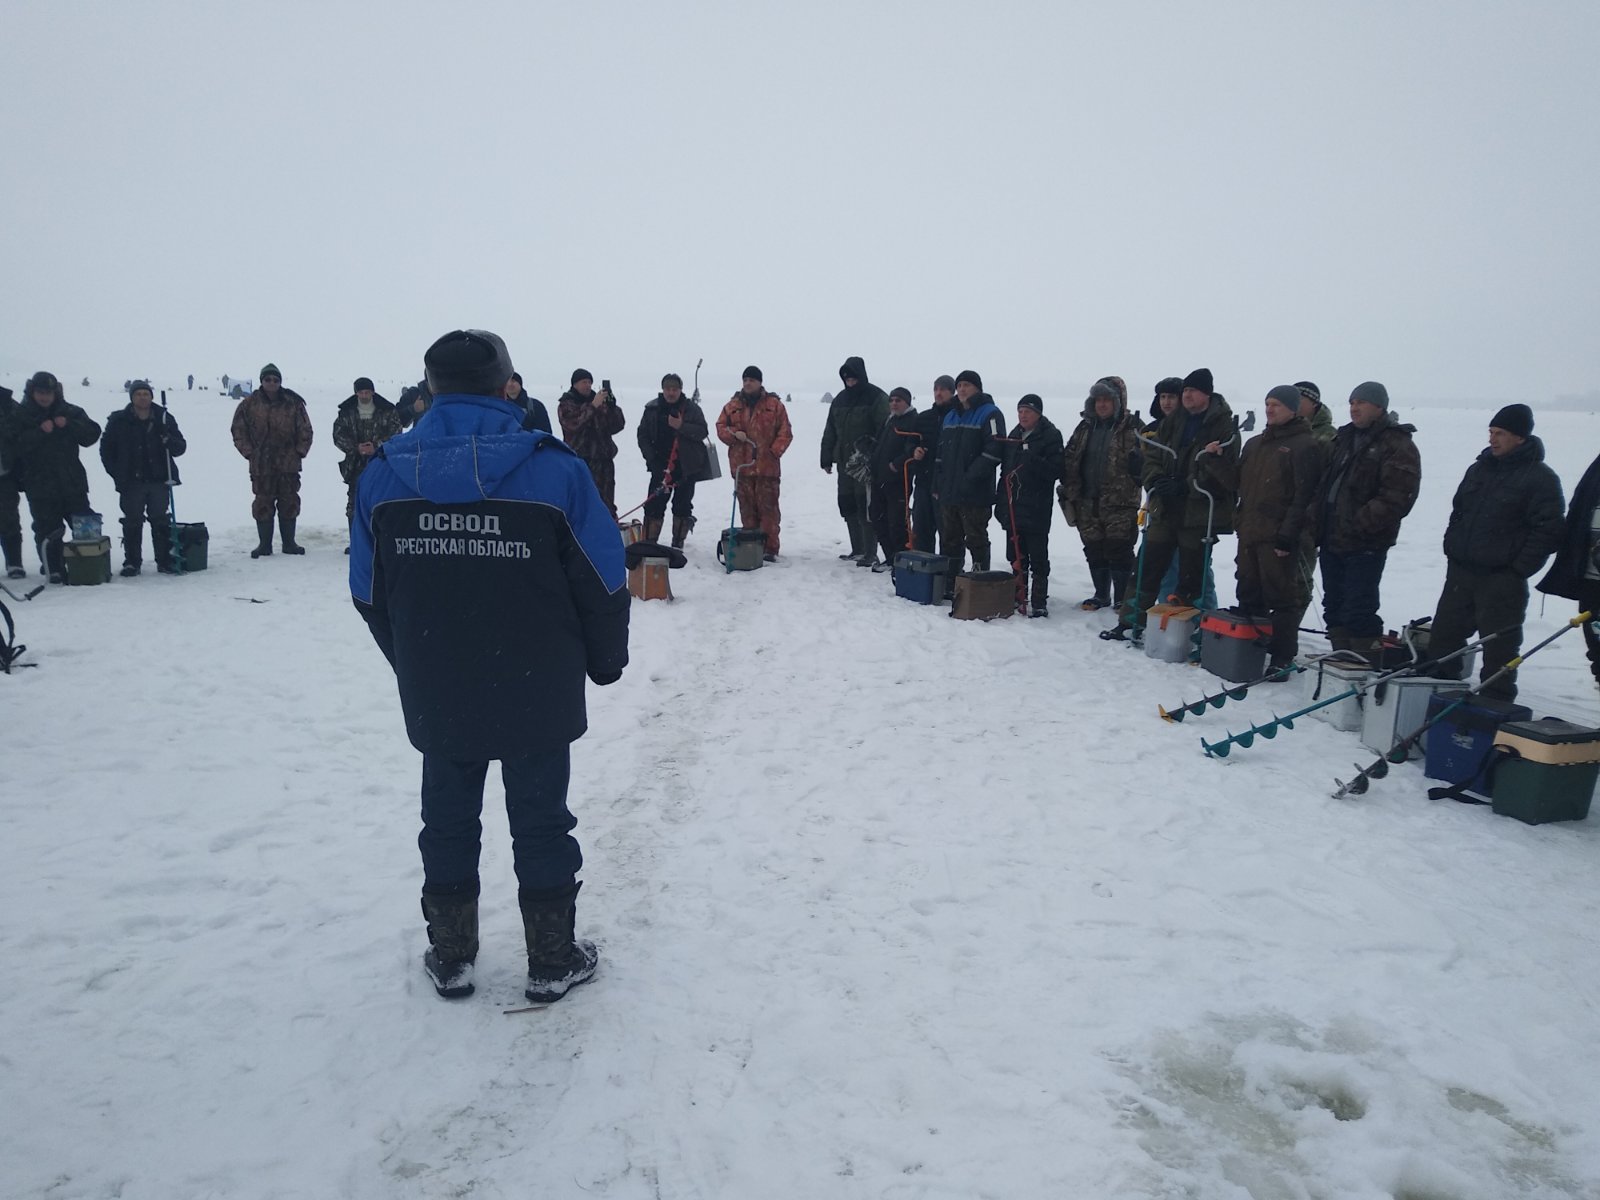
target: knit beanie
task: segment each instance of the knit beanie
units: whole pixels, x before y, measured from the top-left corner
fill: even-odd
[[[154,396],[154,391],[150,383],[144,380],[132,380],[128,386],[128,393],[131,399],[132,394],[137,391],[144,390]]]
[[[1373,405],[1383,411],[1388,412],[1390,405],[1390,399],[1385,386],[1381,383],[1368,381],[1359,384],[1351,393],[1349,398],[1351,402],[1359,401]]]
[[[367,377],[357,377],[353,384],[353,391],[358,392],[364,390],[375,391],[375,386],[372,380]]]
[[[587,369],[579,368],[572,373],[570,380],[570,385],[575,386],[581,380],[586,380],[593,381],[593,376]]]
[[[933,386],[935,390],[945,390],[953,393],[956,385],[956,380],[947,374],[941,374],[934,382]]]
[[[1302,398],[1310,400],[1321,405],[1320,390],[1315,383],[1308,381],[1300,381],[1294,385]]]
[[[276,378],[281,382],[282,378],[282,374],[275,364],[269,363],[262,367],[258,373],[258,379],[264,380],[269,377]]]
[[[1022,396],[1018,403],[1018,409],[1030,409],[1042,415],[1043,409],[1043,403],[1041,397],[1032,393]]]
[[[1532,435],[1534,424],[1534,417],[1530,407],[1519,402],[1502,407],[1495,415],[1489,424],[1491,428],[1497,428],[1525,439]]]
[[[1285,384],[1275,386],[1266,393],[1266,398],[1277,401],[1292,411],[1297,411],[1302,395],[1301,390],[1298,386]]]
[[[977,372],[970,370],[964,370],[956,376],[956,383],[969,383],[981,392],[983,388],[981,377]]]
[[[1212,372],[1207,368],[1202,367],[1192,372],[1181,381],[1181,389],[1193,388],[1208,395],[1213,394],[1214,388]]]
[[[902,386],[893,388],[889,394],[890,400],[903,400],[908,403],[912,402],[914,398],[907,388]]]
[[[754,365],[750,365],[745,368],[742,375],[742,379],[747,380],[754,380],[758,382],[764,382],[764,377],[760,368]]]
[[[429,396],[456,394],[499,396],[514,368],[503,339],[488,330],[454,330],[440,337],[423,355]]]

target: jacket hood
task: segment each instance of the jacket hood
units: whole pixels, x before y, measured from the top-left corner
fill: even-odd
[[[417,422],[413,429],[387,441],[380,451],[397,475],[426,499],[436,503],[471,503],[494,496],[505,479],[545,443],[565,450],[565,444],[541,431],[521,431],[522,410],[512,402],[488,396],[448,394],[435,397],[434,404]]]
[[[1119,422],[1126,413],[1126,397],[1120,392],[1116,393],[1114,411],[1111,420],[1113,424]],[[1092,392],[1086,398],[1080,416],[1090,420],[1096,420],[1095,407],[1095,397]],[[1154,415],[1159,416],[1159,401],[1155,402]]]
[[[849,378],[855,378],[860,385],[864,385],[870,382],[863,359],[858,356],[851,356],[845,360],[844,364],[839,368],[839,374],[842,382]]]

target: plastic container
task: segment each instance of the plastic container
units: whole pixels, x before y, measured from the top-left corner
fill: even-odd
[[[892,576],[896,594],[901,597],[923,605],[940,605],[948,602],[946,594],[949,586],[950,561],[948,557],[920,551],[901,551],[895,555],[892,567]]]
[[[205,523],[178,523],[176,527],[182,558],[182,572],[189,573],[206,570],[208,563],[208,531]]]
[[[94,541],[101,538],[103,529],[102,516],[99,512],[88,511],[71,514],[67,518],[73,541]]]
[[[732,571],[751,571],[762,567],[764,560],[766,536],[764,531],[756,529],[729,528],[722,531],[717,550],[718,560],[725,563]]]
[[[1205,670],[1225,680],[1236,682],[1248,682],[1261,678],[1266,672],[1272,628],[1270,619],[1248,618],[1226,610],[1203,611],[1200,622],[1201,664]]]
[[[74,586],[89,586],[109,583],[111,579],[110,540],[107,536],[93,539],[75,539],[64,543],[64,563],[68,584]]]
[[[950,616],[957,619],[986,620],[1008,618],[1015,613],[1017,606],[1016,577],[1009,571],[964,572],[956,577]]]
[[[1430,728],[1426,735],[1425,776],[1463,787],[1465,791],[1486,797],[1491,793],[1486,775],[1496,735],[1505,723],[1530,721],[1531,709],[1514,703],[1473,696],[1463,689],[1437,691],[1429,698],[1427,719],[1431,720],[1455,702],[1464,700],[1463,704]]]
[[[1387,754],[1402,740],[1424,725],[1428,717],[1428,707],[1431,696],[1441,690],[1460,690],[1454,682],[1418,676],[1402,676],[1376,684],[1364,695],[1360,730],[1362,745],[1380,754]],[[1408,758],[1421,759],[1425,750],[1420,740],[1409,748]]]
[[[1493,812],[1531,824],[1587,819],[1600,768],[1600,730],[1579,726],[1554,717],[1536,721],[1509,722],[1501,726],[1494,738],[1495,757],[1489,776]]]
[[[1146,627],[1143,636],[1143,648],[1147,657],[1163,662],[1184,663],[1194,661],[1196,654],[1195,639],[1200,619],[1200,610],[1192,607],[1162,603],[1154,605],[1148,610]]]
[[[1307,689],[1306,704],[1315,703],[1364,684],[1373,677],[1373,669],[1364,665],[1324,660],[1308,667],[1302,674]],[[1314,710],[1310,715],[1344,732],[1357,732],[1363,727],[1363,700],[1360,694],[1348,696],[1336,703]]]

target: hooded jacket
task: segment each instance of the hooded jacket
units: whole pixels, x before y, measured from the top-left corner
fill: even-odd
[[[1531,577],[1562,544],[1564,529],[1564,500],[1559,479],[1545,463],[1543,442],[1532,435],[1520,445],[1498,458],[1486,447],[1467,470],[1455,494],[1442,546],[1449,562],[1479,571],[1510,571],[1524,578]]]
[[[1142,431],[1140,419],[1127,411],[1125,403],[1119,402],[1106,428],[1105,458],[1100,467],[1099,510],[1107,514],[1114,510],[1136,511],[1140,507],[1142,458],[1138,436]],[[1094,401],[1091,396],[1085,401],[1080,420],[1066,443],[1063,458],[1062,481],[1065,498],[1076,506],[1085,502],[1085,457],[1098,421]]]
[[[101,428],[82,408],[65,402],[63,390],[58,380],[54,388],[54,398],[48,407],[40,407],[28,393],[16,405],[7,419],[5,440],[10,446],[8,457],[18,486],[35,502],[44,499],[75,501],[88,495],[87,474],[80,460],[80,449],[93,445],[101,435]],[[41,429],[43,421],[64,418],[65,423],[48,434]]]
[[[460,760],[502,759],[561,746],[579,738],[587,729],[584,679],[612,683],[627,665],[629,598],[620,536],[584,462],[558,438],[520,429],[523,411],[512,402],[487,396],[445,394],[406,432],[384,443],[360,478],[352,524],[349,580],[352,599],[396,674],[408,737],[417,750]]]
[[[840,379],[853,378],[857,380],[855,386],[844,386],[831,403],[820,446],[821,467],[843,466],[862,439],[874,441],[890,413],[888,397],[881,389],[869,382],[863,359],[851,356],[839,369]]]
[[[1413,439],[1415,426],[1400,423],[1395,413],[1391,412],[1365,431],[1350,423],[1339,430],[1328,451],[1328,461],[1307,514],[1320,548],[1338,554],[1385,551],[1396,543],[1401,523],[1415,503],[1420,489],[1420,454]]]
[[[176,421],[164,410],[153,406],[149,419],[141,420],[131,402],[108,417],[99,447],[102,464],[119,492],[144,484],[166,484],[169,480],[169,452],[173,460],[185,453],[186,442]],[[181,483],[176,460],[170,463],[170,483]]]
[[[938,502],[943,506],[990,507],[994,502],[997,469],[1004,456],[1005,423],[1001,413],[987,393],[979,392],[972,395],[970,409],[958,400],[947,412],[941,428],[935,470]]]

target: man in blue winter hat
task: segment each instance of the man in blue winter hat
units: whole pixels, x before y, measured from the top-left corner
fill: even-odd
[[[575,902],[582,857],[567,800],[571,744],[587,730],[584,680],[603,686],[616,682],[627,664],[629,600],[620,534],[584,462],[560,438],[522,428],[524,411],[504,396],[514,370],[503,340],[484,330],[457,330],[436,340],[424,360],[433,403],[411,430],[381,445],[359,481],[351,538],[350,587],[355,604],[395,672],[409,739],[423,755],[421,851],[424,871],[422,903],[430,943],[423,965],[441,997],[470,996],[477,950],[481,797],[490,760],[501,762],[529,964],[526,997],[533,1003],[551,1003],[594,975],[597,957],[593,943],[575,938]]]

